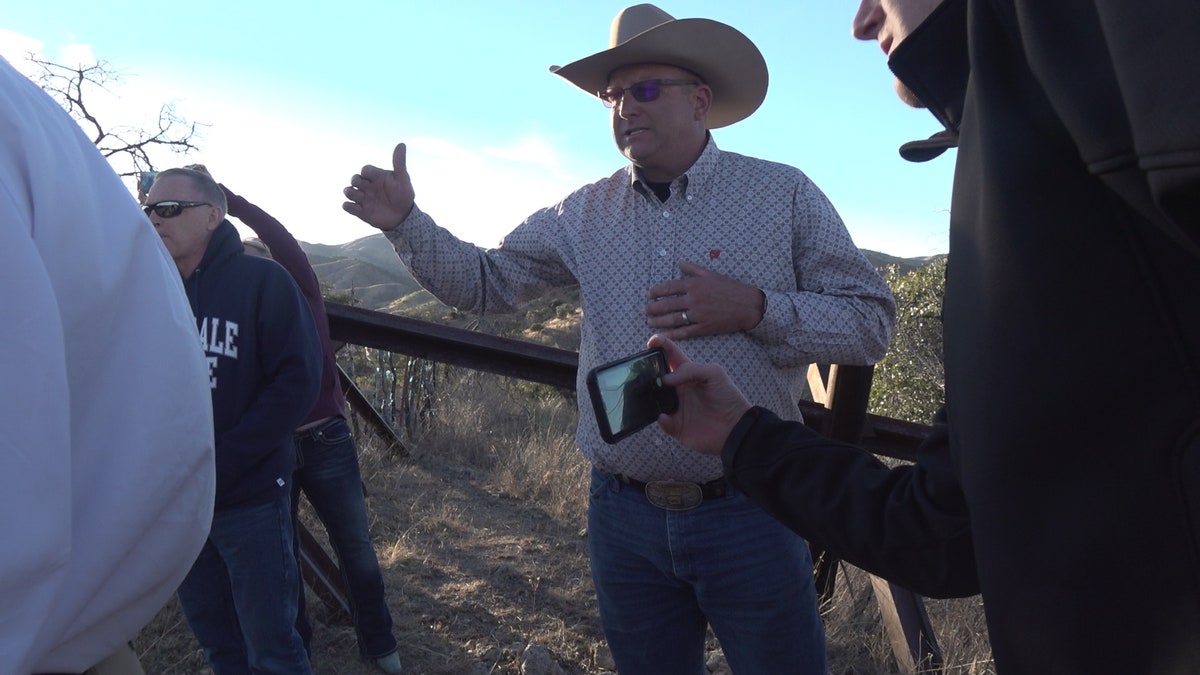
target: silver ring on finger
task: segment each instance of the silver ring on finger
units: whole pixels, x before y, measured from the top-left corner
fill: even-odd
[[[689,325],[691,322],[687,314],[686,309],[681,312],[681,317],[684,325]]]

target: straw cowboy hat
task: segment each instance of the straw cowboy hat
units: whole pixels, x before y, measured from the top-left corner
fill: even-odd
[[[607,87],[609,75],[619,67],[641,63],[658,63],[684,68],[700,76],[713,90],[713,99],[707,120],[709,129],[730,125],[747,117],[759,107],[765,98],[768,82],[767,66],[759,50],[745,35],[728,25],[702,18],[677,19],[651,4],[641,4],[621,10],[613,21],[610,34],[610,48],[563,66],[551,66],[550,70],[593,96]]]

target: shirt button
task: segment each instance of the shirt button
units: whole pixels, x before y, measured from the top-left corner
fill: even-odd
[[[669,218],[671,215],[670,211],[663,211],[663,217],[665,218]]]
[[[686,197],[686,201],[692,201],[693,198],[692,195],[687,195]]]
[[[661,257],[666,257],[667,253],[666,249],[660,249],[657,254]]]

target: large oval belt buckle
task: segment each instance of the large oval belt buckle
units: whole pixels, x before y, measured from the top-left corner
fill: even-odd
[[[688,482],[664,481],[646,482],[645,492],[647,499],[654,505],[664,510],[679,511],[689,510],[699,506],[703,499],[703,494],[699,484]]]

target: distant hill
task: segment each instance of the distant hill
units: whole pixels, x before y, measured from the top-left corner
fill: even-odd
[[[366,308],[424,317],[431,314],[446,313],[449,309],[442,305],[418,284],[400,261],[391,244],[381,233],[338,245],[301,243],[320,281],[338,293],[352,293],[359,305]],[[864,249],[863,253],[872,264],[879,268],[895,264],[905,271],[920,267],[940,256],[903,258]],[[577,294],[553,294],[541,304],[577,301]]]
[[[321,283],[339,293],[351,293],[360,306],[371,309],[384,310],[399,299],[418,293],[428,295],[413,278],[397,256],[389,241],[381,233],[338,245],[300,243]]]
[[[932,256],[904,258],[865,249],[861,249],[864,255],[878,270],[889,265],[896,265],[903,272],[907,272],[924,266],[935,260],[945,256],[945,254],[941,254]]]

